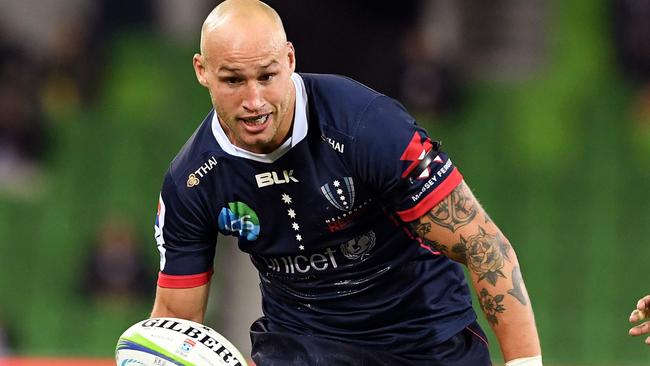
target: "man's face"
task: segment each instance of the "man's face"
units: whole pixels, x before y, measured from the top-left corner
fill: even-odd
[[[199,56],[200,65],[197,70],[197,60],[195,55],[195,67],[200,82],[208,88],[221,124],[232,143],[236,146],[255,153],[270,153],[282,144],[291,129],[295,99],[295,89],[290,76],[296,67],[293,46],[287,42],[253,42],[243,41],[215,46],[208,55]]]

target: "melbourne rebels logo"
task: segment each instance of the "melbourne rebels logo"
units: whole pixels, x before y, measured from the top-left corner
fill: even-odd
[[[355,190],[352,177],[343,177],[342,182],[339,180],[335,180],[331,183],[326,183],[320,187],[322,193],[332,206],[342,211],[347,212],[351,210],[354,205],[355,195]]]

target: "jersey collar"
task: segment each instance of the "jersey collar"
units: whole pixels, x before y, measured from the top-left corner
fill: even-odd
[[[277,160],[306,137],[308,129],[307,116],[307,95],[303,80],[299,74],[294,73],[290,75],[295,87],[296,93],[296,97],[292,135],[279,147],[271,153],[265,154],[254,153],[240,148],[234,145],[230,142],[222,128],[218,118],[217,114],[213,109],[212,126],[212,130],[218,144],[227,154],[261,162],[271,163]]]

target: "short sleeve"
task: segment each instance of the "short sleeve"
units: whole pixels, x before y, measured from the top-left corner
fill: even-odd
[[[446,154],[440,150],[440,143],[431,139],[426,130],[416,124],[415,120],[408,113],[401,104],[390,98],[381,96],[374,99],[368,106],[360,118],[354,138],[355,150],[353,156],[355,172],[385,204],[393,209],[403,221],[409,222],[417,219],[433,208],[462,182],[462,176]]]
[[[165,177],[162,189],[159,197],[158,208],[154,227],[155,237],[160,256],[160,269],[157,286],[169,288],[188,288],[200,286],[209,281],[213,271],[213,263],[216,245],[216,232],[211,228],[209,217],[197,191],[188,192],[178,189],[171,176],[168,172]]]

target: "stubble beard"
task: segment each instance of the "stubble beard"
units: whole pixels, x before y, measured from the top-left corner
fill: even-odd
[[[285,124],[291,125],[295,116],[288,118],[291,107],[295,108],[291,102],[292,89],[290,87],[286,96],[284,108],[280,105],[272,112],[272,116],[274,124],[270,125],[264,133],[268,133],[268,137],[251,144],[246,143],[243,138],[244,134],[237,134],[237,128],[241,122],[235,116],[231,119],[225,118],[225,114],[219,107],[209,90],[213,105],[223,129],[230,142],[237,147],[253,152],[251,149],[259,148],[264,153],[268,153],[273,151],[284,143],[291,134],[291,128],[289,127],[286,132],[286,136],[279,143],[266,151],[269,145],[277,135]],[[282,120],[287,118],[287,121]]]
[[[279,124],[269,125],[263,133],[260,140],[260,136],[250,136],[255,140],[250,143],[246,141],[247,134],[241,126],[242,122],[235,117],[231,118],[224,118],[219,108],[215,108],[217,115],[226,135],[232,144],[238,147],[251,152],[259,153],[261,152],[253,150],[262,150],[262,153],[268,153],[267,147],[273,140],[276,136],[280,126]],[[278,112],[273,112],[272,118],[276,118]],[[276,146],[268,150],[272,150],[278,147]],[[241,132],[237,131],[241,128]]]

